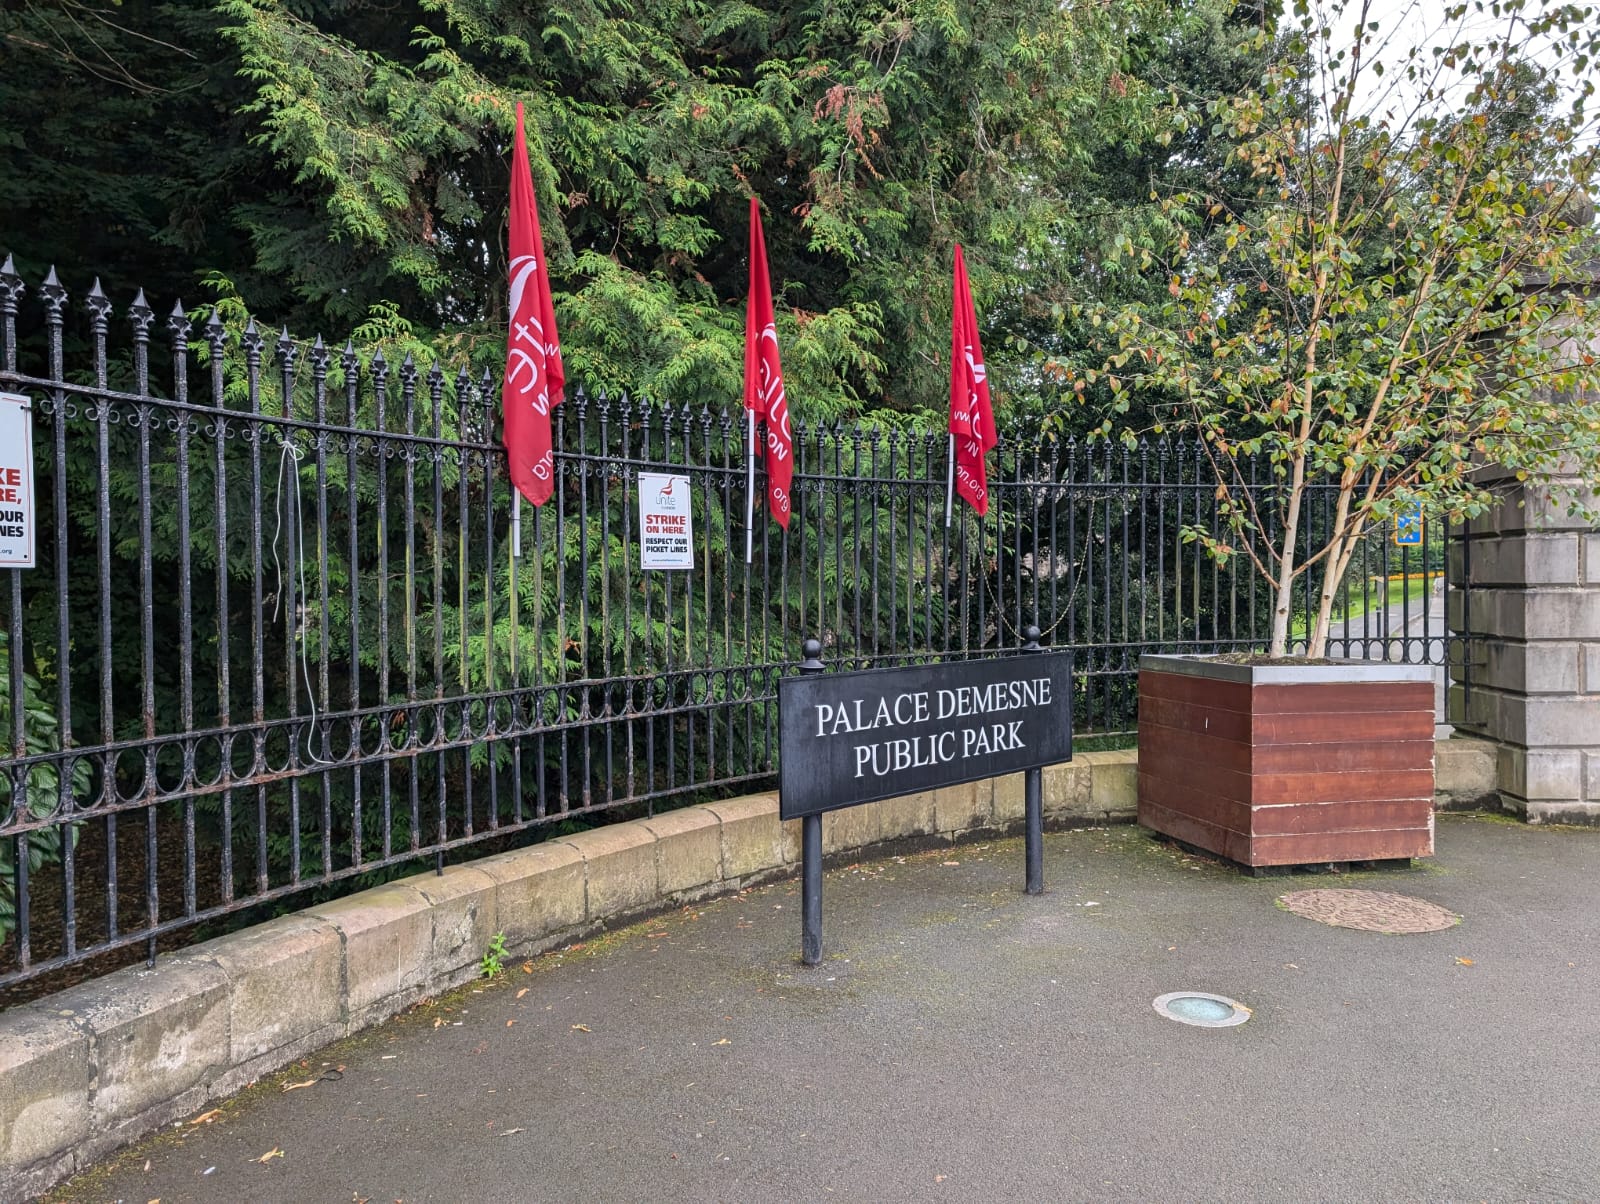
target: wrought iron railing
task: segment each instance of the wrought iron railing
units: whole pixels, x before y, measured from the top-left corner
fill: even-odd
[[[0,987],[120,950],[136,954],[240,910],[352,883],[487,841],[772,784],[776,769],[776,682],[815,635],[834,669],[964,656],[1016,645],[1027,623],[1077,650],[1074,713],[1085,734],[1131,730],[1139,653],[1260,647],[1268,627],[1267,589],[1241,566],[1208,561],[1183,532],[1219,522],[1209,472],[1190,443],[1079,446],[1008,432],[994,459],[991,515],[944,526],[945,437],[892,423],[796,427],[794,513],[788,533],[758,516],[754,563],[744,564],[744,428],[736,412],[575,391],[555,413],[559,487],[549,505],[524,512],[521,558],[514,558],[495,381],[368,347],[337,350],[209,317],[158,316],[141,295],[119,313],[95,285],[76,305],[54,277],[27,290],[8,264],[0,273],[0,389],[32,398],[39,567],[0,570],[5,758],[0,764]],[[1400,551],[1374,538],[1349,576],[1332,653],[1443,663],[1446,634],[1425,593],[1391,605],[1387,576],[1441,567],[1442,545],[1433,535],[1424,549]],[[693,492],[695,568],[644,573],[638,565],[637,476],[645,470],[684,473]],[[1308,539],[1330,520],[1330,500],[1318,494],[1305,517]]]

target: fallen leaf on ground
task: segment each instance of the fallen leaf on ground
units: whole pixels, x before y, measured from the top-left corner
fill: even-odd
[[[221,1115],[221,1108],[215,1108],[203,1113],[192,1120],[190,1125],[197,1125],[210,1122]]]
[[[1472,958],[1458,957],[1455,960],[1457,965],[1466,966],[1473,966],[1475,963]]]
[[[653,939],[660,938],[666,938],[669,934],[665,931],[660,931],[658,932],[652,932],[647,934],[648,937]]]
[[[531,974],[533,971],[533,966],[531,962],[524,962],[521,967],[523,974]]]
[[[143,1168],[145,1172],[149,1172],[152,1166],[151,1162],[148,1158],[144,1164]]]
[[[941,864],[948,867],[959,866],[960,862],[958,861],[945,861]]]
[[[506,1027],[511,1027],[517,1022],[513,1017],[512,1019],[507,1019],[506,1023]]]
[[[445,1023],[444,1017],[436,1017],[433,1026],[436,1029],[443,1026]]]
[[[588,1033],[592,1031],[587,1025],[581,1024],[575,1024],[571,1026],[572,1031]]]
[[[284,1157],[284,1152],[281,1148],[275,1147],[263,1155],[250,1161],[255,1163],[264,1164],[275,1158],[280,1158]]]
[[[530,989],[528,988],[522,988],[517,991],[515,998],[520,999],[527,995]]]
[[[498,1134],[501,1136],[508,1136],[525,1131],[524,1127],[515,1127]]]
[[[720,1046],[730,1045],[731,1041],[727,1038],[723,1038],[713,1044]]]

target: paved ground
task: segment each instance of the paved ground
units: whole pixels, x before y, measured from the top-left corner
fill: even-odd
[[[789,882],[675,913],[510,972],[498,983],[419,1008],[231,1101],[210,1123],[186,1123],[62,1191],[70,1201],[242,1201],[1341,1200],[1580,1200],[1600,1197],[1600,832],[1547,830],[1443,817],[1436,864],[1422,871],[1257,881],[1171,851],[1130,826],[1049,836],[1046,896],[1023,896],[1020,842],[995,842],[836,869],[825,880],[828,962],[813,972],[798,967],[798,896]],[[1278,893],[1322,885],[1396,889],[1462,912],[1466,922],[1444,933],[1397,938],[1326,927],[1275,908]],[[1186,1027],[1157,1016],[1150,1000],[1178,987],[1228,994],[1255,1009],[1249,1024],[1219,1031]]]

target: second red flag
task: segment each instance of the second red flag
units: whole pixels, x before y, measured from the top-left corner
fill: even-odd
[[[989,498],[984,457],[998,442],[973,303],[961,246],[955,247],[952,329],[952,365],[949,429],[954,441],[954,489],[981,516],[987,513]]]

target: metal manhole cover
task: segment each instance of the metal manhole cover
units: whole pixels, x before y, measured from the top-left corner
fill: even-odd
[[[1289,912],[1329,925],[1393,935],[1425,933],[1445,930],[1461,922],[1461,917],[1431,902],[1391,892],[1348,889],[1315,889],[1287,893],[1277,900]]]

